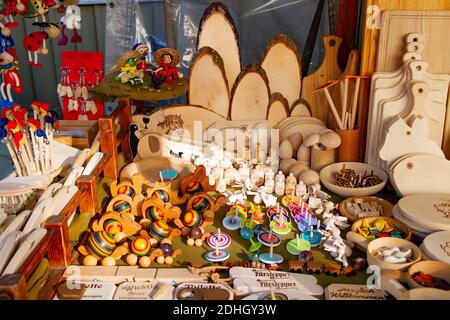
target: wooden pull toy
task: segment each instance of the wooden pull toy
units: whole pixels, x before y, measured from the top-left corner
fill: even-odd
[[[124,238],[127,238],[138,233],[142,229],[141,225],[134,220],[134,215],[127,213],[108,212],[103,214],[100,220],[95,220],[92,225],[92,229],[94,232],[105,231],[109,233],[114,236],[115,241],[118,243],[122,242]]]
[[[173,264],[175,258],[182,253],[182,250],[180,249],[173,250],[172,243],[172,241],[175,236],[180,236],[182,232],[178,229],[174,229],[167,238],[163,239],[161,242],[160,248],[156,249],[155,252],[158,256],[156,260],[158,264],[162,264],[165,263],[169,265]]]
[[[116,265],[116,260],[129,253],[129,250],[127,242],[117,247],[117,243],[112,235],[106,231],[99,231],[91,234],[88,239],[86,245],[82,245],[78,247],[78,252],[84,256],[83,264],[87,266],[93,266],[97,265],[99,259],[102,261],[102,265],[107,266],[112,266]]]
[[[142,203],[141,212],[142,217],[147,221],[162,221],[166,222],[171,221],[178,220],[181,214],[181,210],[179,207],[171,205],[170,203],[166,203],[156,199],[148,198]],[[180,225],[176,223],[178,227]]]
[[[154,186],[150,188],[146,189],[147,198],[151,198],[160,200],[164,202],[168,202],[174,205],[179,205],[185,203],[189,196],[185,194],[181,197],[179,197],[177,192],[171,189],[170,185],[162,182],[155,182]]]
[[[210,185],[208,176],[206,174],[206,169],[203,165],[199,165],[193,174],[188,176],[181,181],[181,190],[182,194],[188,194],[192,195],[201,192],[205,193],[216,190],[216,185]]]
[[[130,213],[135,216],[138,215],[138,210],[142,203],[144,199],[144,195],[138,195],[133,198],[125,194],[121,194],[116,196],[117,197],[112,198],[107,207],[107,211],[110,212],[126,213]]]

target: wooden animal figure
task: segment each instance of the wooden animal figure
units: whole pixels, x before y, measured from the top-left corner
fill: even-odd
[[[162,201],[157,199],[147,198],[143,203],[141,209],[141,213],[143,220],[152,221],[173,221],[179,219],[182,210],[178,207]]]
[[[105,230],[92,233],[85,244],[78,247],[78,252],[84,256],[83,264],[89,266],[93,266],[97,265],[98,261],[101,260],[103,265],[111,266],[116,264],[116,260],[129,253],[128,245],[129,244],[125,243],[119,246],[112,235]]]
[[[92,230],[96,232],[103,230],[113,235],[116,242],[120,242],[124,239],[136,234],[142,229],[141,225],[135,221],[134,216],[128,213],[106,212],[99,220],[95,220],[92,225]]]
[[[0,71],[2,75],[2,82],[0,86],[0,90],[2,97],[3,101],[6,101],[13,105],[14,101],[12,94],[12,91],[19,94],[23,92],[22,83],[23,85],[23,80],[19,72],[18,63],[16,55],[16,50],[13,48],[9,48],[0,54]]]
[[[148,180],[144,178],[141,174],[135,174],[131,179],[131,181],[128,180],[122,181],[119,184],[117,181],[113,181],[110,186],[110,191],[112,197],[123,194],[127,195],[133,198],[136,195],[142,194],[142,190],[144,185],[148,183]]]
[[[216,212],[222,207],[226,204],[226,197],[222,195],[219,196],[215,199],[204,192],[200,192],[193,195],[189,200],[186,206],[186,210],[195,210],[201,213],[204,219],[214,219],[215,212]]]
[[[78,32],[81,28],[81,12],[80,8],[76,5],[68,5],[65,11],[65,15],[61,19],[62,26],[61,31],[62,36],[58,42],[58,46],[64,46],[68,44],[69,39],[66,34],[66,30],[73,30],[73,34],[71,40],[72,43],[79,43],[82,41],[81,37]]]
[[[200,192],[206,193],[212,191],[216,190],[216,185],[210,185],[208,176],[206,174],[206,169],[203,165],[199,165],[193,174],[186,177],[181,181],[181,190],[182,194],[194,194]]]
[[[133,198],[127,195],[123,194],[115,197],[111,199],[107,207],[107,211],[109,212],[126,213],[130,213],[135,216],[138,215],[139,209],[144,199],[144,195],[137,195]]]
[[[384,142],[379,152],[380,158],[387,162],[387,168],[389,168],[392,163],[403,156],[414,153],[421,153],[432,154],[444,158],[446,157],[440,147],[433,140],[429,139],[428,134],[429,127],[427,119],[420,115],[414,117],[412,120],[412,124],[410,127],[401,117],[397,116],[387,130]]]
[[[2,16],[5,23],[2,27],[2,33],[7,31],[8,30],[9,30],[9,34],[5,34],[3,35],[7,36],[10,34],[10,30],[15,28],[20,24],[14,20],[13,15],[22,13],[24,12],[26,8],[23,3],[19,0],[5,0],[1,2],[3,2],[3,7],[0,3],[0,15]]]
[[[188,200],[188,195],[184,194],[181,198],[177,192],[171,189],[170,185],[162,182],[155,182],[154,186],[146,190],[147,198],[151,198],[161,200],[161,201],[170,203],[173,205],[178,205],[183,204]]]
[[[173,238],[181,235],[181,231],[178,229],[174,229],[168,237],[162,240],[159,248],[155,250],[155,254],[157,255],[157,259],[156,260],[158,264],[164,264],[164,263],[169,265],[173,264],[175,258],[182,253],[182,250],[178,248],[175,250],[173,250],[172,243]]]
[[[41,31],[32,32],[25,37],[23,41],[23,45],[25,49],[28,53],[28,64],[34,67],[42,67],[42,64],[38,63],[38,54],[47,55],[48,51],[46,43],[46,39],[50,38],[54,38],[58,37],[59,33],[59,29],[56,24],[42,23],[37,24],[41,27]]]

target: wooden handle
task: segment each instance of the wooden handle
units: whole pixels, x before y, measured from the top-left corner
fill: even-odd
[[[422,45],[425,41],[424,40],[424,35],[420,33],[410,33],[406,38],[406,43],[410,44],[411,43],[422,43]]]
[[[425,105],[426,99],[428,95],[429,89],[429,85],[422,81],[412,81],[409,85],[409,91],[412,97],[412,107],[407,117],[408,119],[412,115],[425,115]]]
[[[412,61],[407,64],[408,71],[410,72],[411,76],[411,80],[420,80],[424,79],[427,70],[429,65],[426,62],[422,61]]]
[[[388,274],[382,271],[381,276],[381,288],[385,291],[386,291],[397,299],[401,299],[408,291],[399,281],[392,277]]]
[[[323,36],[323,44],[325,52],[324,58],[324,62],[327,63],[332,63],[337,60],[339,49],[341,45],[343,39],[339,37],[334,35]],[[337,80],[335,79],[327,79],[330,80]]]
[[[347,233],[346,238],[349,243],[352,247],[356,244],[367,250],[368,245],[368,241],[361,235],[355,232],[351,231]]]

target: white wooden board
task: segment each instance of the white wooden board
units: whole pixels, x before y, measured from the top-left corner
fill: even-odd
[[[385,300],[384,292],[380,289],[368,289],[367,285],[343,284],[330,284],[325,290],[325,296],[326,300]]]
[[[426,237],[422,243],[422,247],[428,257],[450,264],[450,231],[441,231],[432,234]]]

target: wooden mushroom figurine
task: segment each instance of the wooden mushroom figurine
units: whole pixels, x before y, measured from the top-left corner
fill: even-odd
[[[304,145],[311,148],[311,169],[318,172],[324,167],[328,165],[336,162],[336,149],[341,145],[341,140],[338,134],[331,130],[327,129],[318,133],[314,133],[304,139]]]

